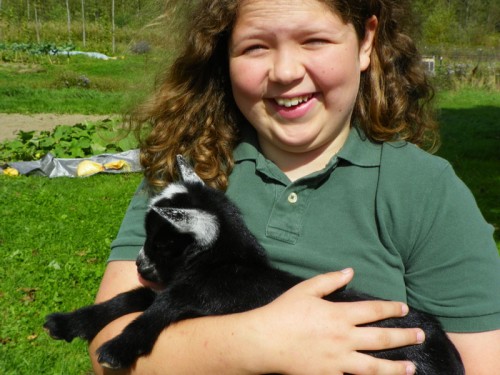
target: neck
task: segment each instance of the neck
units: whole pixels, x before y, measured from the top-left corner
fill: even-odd
[[[292,182],[315,172],[322,170],[326,166],[333,156],[337,154],[344,145],[349,133],[349,129],[340,134],[331,142],[311,150],[294,152],[274,147],[268,148],[261,143],[262,150],[265,156],[276,164]]]

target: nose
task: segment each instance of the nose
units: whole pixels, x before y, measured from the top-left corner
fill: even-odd
[[[142,247],[136,259],[136,266],[139,267],[142,265],[145,256],[144,253],[144,247]]]
[[[273,63],[269,75],[269,79],[274,82],[286,85],[299,81],[304,77],[306,69],[300,59],[298,52],[291,49],[287,49],[283,48],[275,51],[273,58]]]

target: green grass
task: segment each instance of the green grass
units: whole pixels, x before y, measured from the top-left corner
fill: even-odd
[[[438,102],[440,113],[442,144],[438,154],[451,162],[457,174],[467,185],[471,189],[486,220],[496,228],[495,239],[500,250],[500,186],[500,91],[494,91],[474,90],[470,89],[457,92],[446,92],[439,95]]]
[[[71,88],[59,90],[43,89],[45,88],[35,89],[27,87],[21,87],[14,90],[4,87],[0,89],[0,95],[2,99],[0,106],[0,112],[9,113],[13,107],[17,108],[18,113],[67,113],[90,114],[103,114],[118,113],[124,111],[125,107],[123,101],[123,97],[121,93],[104,93],[93,90],[84,90]],[[47,101],[50,96],[51,100]]]
[[[160,61],[166,58],[159,53],[146,56],[131,55],[115,60],[101,60],[93,59],[82,56],[74,56],[69,59],[59,58],[57,63],[50,64],[47,58],[31,63],[0,63],[0,112],[11,113],[69,113],[100,114],[123,113],[151,90],[153,79]]]
[[[0,373],[5,375],[32,374],[83,374],[90,370],[90,363],[86,354],[86,344],[79,339],[70,344],[50,339],[42,329],[45,315],[53,311],[70,310],[92,302],[105,266],[110,244],[116,234],[128,203],[142,176],[138,174],[119,175],[99,175],[84,179],[28,177],[12,178],[0,176],[0,216],[2,220],[0,231],[1,264],[0,269],[0,320]]]

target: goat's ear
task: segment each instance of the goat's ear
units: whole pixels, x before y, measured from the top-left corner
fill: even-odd
[[[204,184],[203,180],[198,176],[190,165],[185,158],[181,155],[177,155],[176,157],[177,165],[178,170],[181,177],[182,182],[184,182],[199,183]]]
[[[204,211],[196,209],[187,209],[164,207],[158,207],[153,205],[151,208],[153,210],[174,227],[178,232],[192,235],[198,245],[202,247],[208,247],[216,240],[219,234],[219,224],[217,218],[213,215]]]

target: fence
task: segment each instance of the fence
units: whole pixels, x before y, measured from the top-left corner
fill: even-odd
[[[485,87],[489,87],[495,89],[500,89],[500,48],[468,50],[462,49],[437,49],[423,48],[423,54],[422,63],[430,76],[435,77],[435,81],[439,84],[447,88],[465,83]]]

